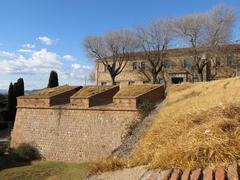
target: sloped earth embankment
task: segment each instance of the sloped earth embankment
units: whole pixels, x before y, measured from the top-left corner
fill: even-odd
[[[148,116],[138,123],[137,123],[136,127],[132,130],[131,135],[127,135],[123,140],[122,144],[112,152],[112,156],[118,157],[122,159],[126,159],[131,156],[132,152],[132,151],[136,146],[138,141],[139,141],[146,131],[151,125],[154,119],[154,118],[159,112],[164,105],[166,100],[163,100],[163,101],[159,103],[155,109]]]

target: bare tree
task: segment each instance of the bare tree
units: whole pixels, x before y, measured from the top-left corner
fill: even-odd
[[[207,66],[207,80],[211,80],[212,79],[217,75],[218,69],[218,64],[222,62],[217,62],[217,57],[220,57],[222,53],[223,47],[226,44],[230,42],[235,20],[235,11],[231,8],[227,7],[223,5],[219,5],[215,7],[207,14],[207,20],[205,21],[204,28],[204,42],[205,52],[207,56],[207,60],[208,64],[206,65],[213,67],[214,71],[214,73],[211,72],[211,68]]]
[[[152,22],[149,27],[145,27],[141,26],[137,27],[137,36],[139,45],[141,50],[144,51],[145,57],[148,63],[146,65],[146,69],[141,69],[140,67],[140,71],[145,75],[148,80],[151,80],[153,84],[160,83],[160,78],[161,76],[164,80],[165,87],[167,84],[164,71],[165,63],[165,59],[167,56],[167,51],[170,40],[173,38],[172,27],[172,20],[168,20],[164,20],[156,21]]]
[[[181,39],[186,41],[191,49],[191,51],[193,58],[193,74],[196,73],[199,81],[203,81],[203,75],[204,69],[206,66],[207,75],[207,79],[210,80],[217,74],[218,68],[218,63],[216,58],[221,52],[221,46],[225,44],[229,41],[233,27],[235,16],[234,11],[230,8],[221,5],[214,8],[209,12],[204,14],[197,14],[186,16],[176,20],[175,27],[175,32]],[[214,68],[214,74],[211,73],[211,68]]]
[[[191,53],[193,58],[193,72],[188,72],[192,74],[193,74],[197,73],[199,81],[203,81],[203,70],[204,68],[207,63],[206,59],[202,57],[202,50],[201,50],[203,42],[203,38],[204,34],[203,32],[204,26],[206,19],[206,15],[204,14],[194,14],[192,15],[187,16],[177,19],[175,22],[175,32],[179,38],[185,41],[186,41],[190,48]]]
[[[137,44],[136,39],[133,33],[129,30],[117,30],[119,31],[110,32],[106,34],[103,36],[89,36],[85,38],[84,42],[84,46],[87,53],[89,57],[98,62],[101,62],[107,69],[110,75],[112,82],[113,86],[114,85],[116,84],[115,80],[116,76],[120,74],[123,70],[128,62],[131,56],[131,53],[134,52],[137,47]]]
[[[91,82],[94,82],[96,80],[96,76],[95,71],[93,71],[89,74],[89,78]]]

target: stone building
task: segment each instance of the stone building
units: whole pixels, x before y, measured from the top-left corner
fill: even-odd
[[[192,69],[193,67],[193,54],[190,48],[179,48],[177,49],[171,49],[167,50],[167,57],[165,60],[165,69],[167,73],[167,79],[170,83],[193,82],[197,81],[197,74],[193,73]],[[214,66],[212,63],[211,68],[214,74],[216,72],[214,79],[217,79],[231,77],[239,75],[239,70],[240,66],[239,62],[240,58],[240,44],[228,44],[230,45],[223,46],[218,56],[217,55],[214,60],[215,64]],[[141,71],[145,69],[148,63],[144,56],[144,53],[140,52],[134,54],[134,57],[129,60],[126,66],[122,72],[116,78],[116,84],[120,84],[122,86],[134,84],[140,84],[151,83]],[[111,79],[107,69],[100,61],[96,63],[96,85],[111,85]],[[206,67],[204,70],[204,80],[206,80]],[[204,54],[202,54],[203,58],[205,58]],[[163,82],[161,79],[159,83]]]

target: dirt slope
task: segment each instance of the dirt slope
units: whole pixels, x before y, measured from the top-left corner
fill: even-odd
[[[137,147],[134,151],[134,155],[128,161],[132,166],[145,165],[149,165],[153,168],[169,169],[170,168],[180,168],[180,169],[204,167],[211,166],[211,167],[218,166],[225,167],[236,159],[240,159],[240,78],[232,78],[222,80],[200,83],[176,85],[171,87],[165,105],[158,114],[154,117],[154,122],[144,135],[140,140]]]

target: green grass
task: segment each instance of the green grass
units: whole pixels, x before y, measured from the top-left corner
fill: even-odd
[[[88,173],[90,168],[88,163],[78,163],[80,164],[74,163],[55,162],[45,161],[42,161],[38,162],[33,162],[29,165],[11,168],[0,170],[0,179],[3,180],[16,180],[46,180],[44,179],[53,180],[77,180],[82,179],[87,176]],[[10,164],[6,163],[7,166],[10,166]],[[20,165],[21,164],[16,164],[16,166]],[[0,160],[0,165],[1,163],[1,158]]]

